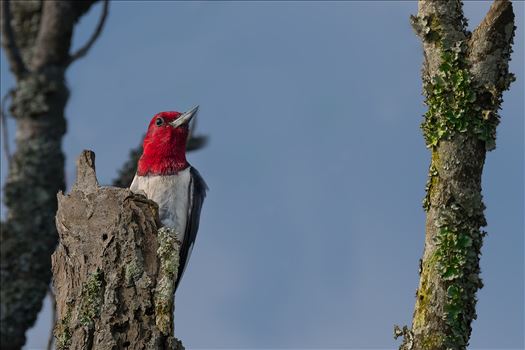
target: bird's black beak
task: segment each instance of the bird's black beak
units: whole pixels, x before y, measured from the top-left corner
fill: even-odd
[[[178,118],[169,124],[173,127],[178,127],[182,125],[186,125],[197,115],[199,106],[197,105],[188,111],[184,113]]]

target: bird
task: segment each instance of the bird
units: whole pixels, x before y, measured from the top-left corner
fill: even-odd
[[[175,284],[176,291],[189,260],[195,241],[198,230],[201,211],[208,187],[196,168],[190,165],[186,158],[186,145],[189,133],[189,123],[197,115],[199,106],[195,106],[186,112],[168,111],[158,113],[154,115],[149,124],[143,143],[143,152],[138,162],[137,171],[130,186],[130,190],[135,193],[142,193],[159,205],[159,218],[162,225],[175,230],[178,239],[181,243],[179,261],[179,267]]]

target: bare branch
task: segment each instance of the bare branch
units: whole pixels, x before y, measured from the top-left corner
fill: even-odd
[[[103,6],[102,13],[96,28],[94,32],[91,37],[86,44],[77,51],[70,56],[68,63],[68,65],[72,63],[76,60],[86,55],[87,53],[93,45],[100,35],[102,31],[108,14],[109,4],[109,0],[103,0]]]
[[[511,47],[515,30],[513,9],[510,1],[506,0],[498,0],[493,2],[492,6],[485,17],[475,30],[469,42],[469,51],[468,55],[471,66],[471,72],[480,84],[493,87],[495,86],[499,90],[506,90],[511,81],[513,81],[513,76],[508,74],[508,63],[510,59]]]
[[[33,70],[37,71],[48,65],[54,65],[59,66],[63,65],[68,56],[75,19],[75,10],[73,2],[61,1],[44,1],[42,5],[42,12],[40,26],[34,47],[32,62],[30,66]]]
[[[509,23],[513,21],[514,15],[512,9],[512,3],[508,0],[497,0],[492,3],[491,7],[482,21],[478,26],[474,32],[473,37],[478,33],[482,32],[486,34],[489,30],[493,30],[500,31]]]
[[[13,91],[12,89],[6,93],[2,99],[0,110],[0,115],[2,131],[3,147],[7,161],[8,167],[11,162],[11,154],[9,144],[9,135],[7,125],[7,113],[5,112],[5,108],[8,98],[12,95]]]
[[[72,35],[75,24],[78,20],[97,0],[83,1],[66,1],[50,0],[42,2],[42,14],[40,22],[40,26],[34,47],[32,60],[30,66],[33,70],[37,71],[46,66],[50,65],[67,67],[71,60],[70,52]]]
[[[10,62],[10,66],[11,70],[16,77],[19,78],[27,72],[27,68],[22,58],[19,50],[16,43],[11,25],[10,0],[3,0],[2,3],[2,14],[1,18],[2,22],[2,40],[4,43],[4,47],[7,57]]]

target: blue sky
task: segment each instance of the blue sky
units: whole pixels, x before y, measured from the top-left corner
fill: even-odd
[[[399,343],[392,338],[393,324],[410,324],[418,278],[417,269],[424,243],[424,212],[421,207],[429,160],[419,126],[425,108],[421,94],[420,66],[423,58],[420,43],[410,27],[408,17],[417,11],[417,2],[112,2],[106,29],[87,57],[74,64],[66,75],[72,92],[67,108],[68,132],[64,140],[68,184],[74,179],[74,160],[83,148],[95,150],[99,182],[109,184],[131,148],[137,145],[153,113],[165,110],[183,110],[200,103],[198,131],[211,136],[208,147],[188,156],[209,184],[210,191],[204,207],[198,239],[176,299],[176,333],[188,348],[394,348]],[[524,308],[524,146],[524,2],[515,2],[517,30],[511,69],[518,77],[504,97],[496,150],[488,154],[483,177],[483,189],[488,225],[481,263],[485,286],[478,294],[478,318],[473,325],[471,348],[523,348]],[[27,350],[46,346],[50,314],[48,301],[35,327],[29,332]],[[99,4],[81,22],[74,36],[74,48],[87,40],[98,18]],[[481,19],[491,3],[467,2],[464,9],[472,29]],[[2,53],[1,78],[2,93],[14,83]],[[2,166],[2,184],[7,167]]]

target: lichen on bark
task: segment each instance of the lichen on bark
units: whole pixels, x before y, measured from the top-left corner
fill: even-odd
[[[422,127],[427,147],[435,148],[441,140],[450,138],[455,133],[469,133],[485,142],[486,150],[491,150],[495,148],[496,128],[499,122],[499,115],[495,113],[484,113],[476,102],[477,98],[475,88],[465,60],[466,45],[464,41],[457,41],[452,48],[445,48],[441,41],[441,61],[437,73],[424,82],[424,93],[426,97],[426,103],[428,107]]]
[[[136,283],[142,276],[144,272],[143,269],[143,261],[139,261],[137,257],[134,257],[130,263],[126,264],[125,269],[125,279],[127,283],[131,285],[132,284]]]
[[[56,342],[55,345],[57,350],[64,350],[69,348],[71,341],[71,336],[72,336],[70,327],[71,319],[71,315],[72,311],[70,305],[66,302],[66,309],[64,317],[55,325],[54,333]]]
[[[399,349],[440,349],[466,349],[471,333],[472,322],[476,317],[476,291],[482,287],[479,264],[484,232],[480,229],[486,225],[481,190],[481,177],[487,151],[494,149],[503,91],[508,88],[514,76],[507,71],[514,31],[512,5],[506,0],[496,1],[473,34],[467,31],[461,1],[420,0],[418,8],[418,15],[411,18],[414,29],[422,41],[425,54],[423,69],[423,86],[428,110],[425,114],[422,129],[426,143],[432,154],[425,198],[423,203],[426,213],[426,225],[425,246],[421,266],[420,279],[411,329],[397,329],[396,335],[406,336]]]
[[[99,186],[95,176],[94,153],[85,151],[78,160],[77,181],[68,195],[59,194],[58,199],[59,206],[56,218],[60,242],[52,258],[53,266],[53,282],[57,303],[57,323],[55,329],[56,342],[60,349],[113,349],[117,348],[138,349],[183,349],[182,344],[174,338],[173,320],[174,286],[178,263],[179,244],[172,229],[159,229],[157,204],[127,189]]]
[[[157,251],[157,255],[160,262],[159,280],[156,287],[155,294],[156,324],[164,335],[169,333],[173,327],[173,295],[175,292],[175,286],[179,265],[179,259],[180,243],[177,239],[177,233],[171,228],[163,227],[158,230],[157,234],[159,245]]]
[[[94,319],[100,315],[100,308],[102,304],[104,291],[104,279],[102,271],[98,269],[95,272],[91,273],[84,283],[82,287],[80,306],[80,323],[84,326],[91,328],[94,326]]]

